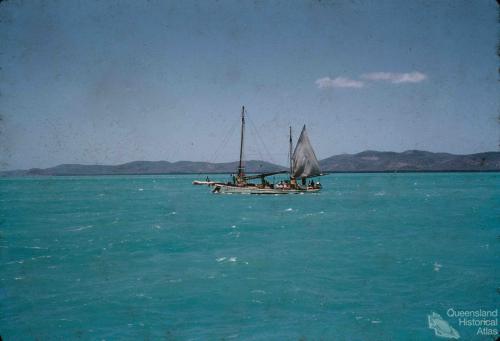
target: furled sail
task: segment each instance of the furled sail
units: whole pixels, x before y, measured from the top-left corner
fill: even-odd
[[[307,134],[305,124],[301,133],[292,156],[292,176],[296,178],[303,178],[308,177],[317,176],[321,174],[319,163],[316,157],[313,149]]]

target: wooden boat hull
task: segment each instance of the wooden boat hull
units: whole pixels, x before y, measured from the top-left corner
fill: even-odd
[[[241,187],[232,185],[220,184],[215,184],[212,193],[219,194],[256,194],[260,195],[265,194],[272,195],[293,194],[312,193],[316,193],[320,191],[320,188],[308,189],[288,189],[266,188],[260,188],[256,186],[245,186]]]

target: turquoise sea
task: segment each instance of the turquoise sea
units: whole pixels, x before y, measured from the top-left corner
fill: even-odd
[[[12,178],[0,178],[0,333],[4,340],[304,340],[441,340],[428,325],[428,314],[437,313],[466,340],[493,340],[497,337],[478,334],[478,327],[460,326],[457,317],[448,317],[447,310],[494,310],[500,307],[500,173],[406,173],[402,174],[333,174],[321,178],[325,190],[318,194],[278,196],[213,195],[207,186],[191,186],[192,175]],[[214,177],[225,180],[226,174]]]

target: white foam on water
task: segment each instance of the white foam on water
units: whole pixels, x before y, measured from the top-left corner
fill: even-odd
[[[435,262],[434,265],[434,270],[435,272],[439,272],[442,267],[442,264],[440,264],[437,262]]]
[[[233,228],[233,229],[237,227],[236,225],[232,225],[231,228]]]
[[[15,277],[14,280],[20,280],[24,279],[24,277]]]
[[[86,226],[81,226],[73,229],[69,229],[66,231],[69,231],[73,232],[85,230],[91,228],[95,226],[91,225],[84,225]]]
[[[157,229],[161,229],[161,226],[157,224],[155,224],[154,223],[153,228]]]
[[[231,257],[227,260],[230,262],[236,262],[237,261],[237,257]]]
[[[12,261],[5,263],[8,264],[15,264],[13,263],[23,264],[24,262],[24,260],[19,260],[17,261]]]
[[[144,191],[144,189],[143,188],[139,188],[138,191]]]
[[[286,212],[290,212],[293,211],[293,208],[289,208],[285,209]]]
[[[259,289],[254,289],[256,290],[252,290],[251,293],[262,294],[266,294],[266,291]]]
[[[227,259],[225,258],[227,257],[221,257],[216,259],[217,262],[221,262]]]
[[[41,259],[46,258],[50,258],[53,256],[47,255],[45,256],[32,257],[31,260]]]
[[[374,324],[378,324],[382,322],[383,321],[377,320],[371,320],[371,323]]]
[[[49,248],[44,248],[37,246],[33,246],[31,247],[27,246],[22,248],[29,249],[42,249],[46,250]]]

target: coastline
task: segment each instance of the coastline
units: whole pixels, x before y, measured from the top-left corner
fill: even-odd
[[[233,172],[173,172],[171,173],[113,173],[91,174],[34,174],[12,175],[0,175],[0,179],[15,178],[37,178],[60,177],[74,177],[79,176],[83,177],[104,176],[148,176],[171,175],[230,175],[235,173]],[[500,169],[498,170],[405,170],[363,171],[332,171],[326,172],[321,176],[325,176],[335,174],[374,174],[409,173],[500,173]],[[248,175],[259,174],[256,172],[249,172]]]

